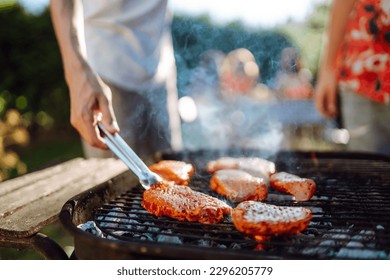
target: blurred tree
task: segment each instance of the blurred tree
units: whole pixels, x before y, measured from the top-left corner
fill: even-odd
[[[323,1],[314,5],[312,12],[308,17],[304,23],[290,23],[282,25],[276,29],[290,37],[295,42],[296,46],[301,52],[303,60],[314,75],[315,78],[318,69],[319,59],[320,59],[323,42],[323,35],[325,31],[327,23],[328,14],[330,6],[330,1]]]
[[[178,73],[178,83],[179,91],[185,87],[191,75],[190,70],[199,64],[199,58],[202,53],[210,49],[220,50],[226,53],[239,48],[245,48],[251,51],[255,57],[261,72],[261,78],[264,83],[269,83],[275,75],[279,67],[279,62],[281,50],[292,45],[290,37],[282,33],[270,30],[249,30],[240,22],[233,22],[225,26],[221,26],[213,25],[207,16],[195,18],[176,16],[173,22],[172,29]]]
[[[69,123],[69,99],[67,87],[64,78],[59,50],[52,27],[49,10],[47,8],[40,14],[32,14],[27,12],[15,1],[10,1],[5,5],[0,6],[0,48],[1,52],[0,61],[0,129],[0,175],[1,179],[18,175],[24,172],[82,155],[80,142],[76,132]],[[9,116],[15,116],[18,115],[19,124],[9,124]],[[28,147],[26,138],[30,140]]]
[[[326,2],[321,2],[315,5],[312,13],[308,18],[306,22],[308,28],[322,32],[325,30],[328,18],[328,16],[330,8],[330,2],[328,1]]]
[[[69,100],[66,85],[63,78],[63,71],[58,48],[52,28],[49,11],[47,9],[40,15],[27,14],[20,5],[16,4],[10,8],[0,10],[0,21],[5,24],[0,24],[0,48],[2,55],[0,59],[0,116],[4,114],[6,108],[16,108],[29,122],[29,128],[33,138],[40,128],[48,129],[55,126],[56,130],[63,129],[70,129],[69,120]]]
[[[25,173],[27,169],[26,165],[20,160],[19,155],[12,150],[12,147],[22,145],[20,146],[24,146],[28,144],[29,140],[29,135],[26,129],[27,125],[21,117],[18,111],[11,109],[6,111],[3,118],[0,121],[0,182],[8,178]]]

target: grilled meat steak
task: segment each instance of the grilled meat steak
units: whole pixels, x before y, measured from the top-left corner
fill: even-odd
[[[268,179],[271,174],[275,173],[275,165],[273,162],[257,157],[242,157],[238,158],[228,157],[223,157],[213,161],[207,162],[207,171],[212,174],[219,170],[228,169],[237,169],[242,170],[256,177]]]
[[[279,172],[271,175],[270,180],[270,185],[275,189],[282,192],[290,194],[294,197],[296,201],[306,201],[312,198],[316,190],[316,184],[314,180],[300,177],[289,173],[283,172]]]
[[[171,181],[179,185],[187,185],[190,180],[190,176],[194,173],[194,169],[193,165],[182,161],[170,160],[163,160],[148,167],[150,170],[158,174],[163,180],[167,181]]]
[[[306,229],[312,217],[312,214],[310,210],[302,207],[286,207],[271,205],[256,201],[246,201],[239,204],[232,212],[232,220],[235,227],[240,231],[254,237],[272,235],[293,234],[297,234]]]
[[[142,206],[150,213],[159,217],[166,216],[182,221],[198,222],[208,224],[215,224],[221,222],[223,219],[225,214],[229,214],[231,211],[231,207],[216,198],[210,196],[193,190],[187,186],[177,185],[171,183],[164,182],[153,185],[150,189],[145,191],[143,195]]]
[[[215,172],[210,181],[210,185],[211,189],[233,201],[240,202],[246,200],[266,200],[268,193],[267,185],[265,184],[263,179],[255,177],[244,171],[240,170],[228,169],[223,170],[219,170]]]

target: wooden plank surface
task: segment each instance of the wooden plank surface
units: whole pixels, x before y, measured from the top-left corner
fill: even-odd
[[[41,180],[46,180],[50,176],[54,176],[54,175],[65,171],[66,169],[71,168],[75,165],[79,164],[84,159],[80,158],[76,158],[66,162],[35,172],[22,176],[0,183],[0,198],[6,194],[16,190],[24,187],[32,182],[37,182]]]
[[[84,159],[78,158],[68,162],[46,169],[22,176],[5,182],[0,184],[0,235],[16,237],[26,237],[38,232],[44,226],[56,220],[63,205],[67,200],[76,195],[116,176],[128,170],[126,166],[119,160],[115,159]]]

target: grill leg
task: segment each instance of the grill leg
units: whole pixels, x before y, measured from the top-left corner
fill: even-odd
[[[67,255],[64,251],[56,242],[45,235],[40,233],[39,233],[27,238],[18,238],[0,237],[0,246],[4,247],[17,248],[26,248],[31,249],[39,253],[47,259],[56,260],[65,260],[69,259]]]
[[[55,241],[43,234],[39,233],[36,234],[36,235],[32,237],[32,245],[35,250],[39,252],[47,259],[58,260],[62,260],[69,259],[67,255],[61,247]]]

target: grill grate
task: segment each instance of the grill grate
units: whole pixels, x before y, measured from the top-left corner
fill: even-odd
[[[314,179],[317,184],[317,192],[311,201],[296,203],[288,196],[269,188],[269,197],[265,202],[283,206],[303,206],[312,210],[313,218],[306,230],[298,235],[274,237],[269,241],[257,242],[236,230],[228,217],[219,225],[206,225],[198,223],[181,222],[166,217],[158,218],[151,215],[141,206],[143,188],[138,186],[108,202],[97,210],[94,218],[96,224],[106,237],[123,241],[140,242],[144,244],[165,244],[181,248],[210,248],[221,253],[222,259],[225,251],[241,257],[287,258],[346,259],[390,259],[390,162],[383,160],[375,160],[356,157],[352,158],[322,157],[318,154],[281,154],[274,158],[278,171],[286,171],[300,176]],[[173,154],[172,159],[178,159],[193,163],[197,171],[190,183],[191,188],[220,198],[234,207],[234,205],[212,191],[208,184],[211,177],[205,170],[206,162],[219,156],[215,154],[205,154],[193,153],[178,157]]]

